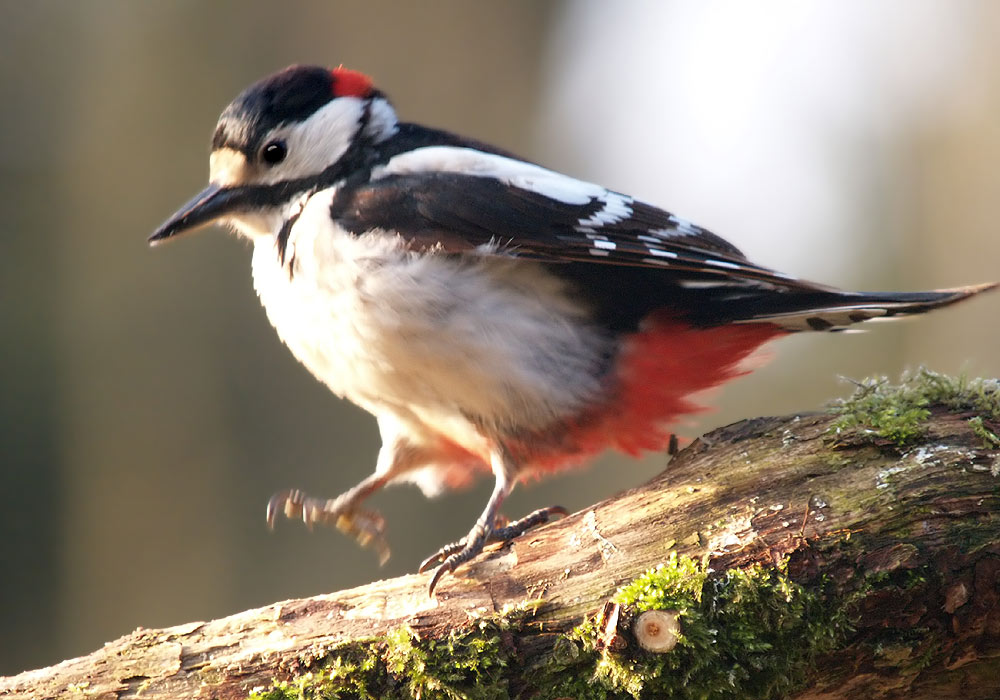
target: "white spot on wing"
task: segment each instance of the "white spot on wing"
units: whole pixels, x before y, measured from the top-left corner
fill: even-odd
[[[744,269],[739,265],[734,263],[723,261],[716,260],[712,259],[705,259],[704,262],[705,264],[728,269],[737,270]]]
[[[733,286],[731,282],[725,281],[690,280],[689,280],[680,280],[676,283],[683,288],[688,289],[709,289]]]
[[[674,258],[675,260],[678,256],[676,253],[649,246],[648,249],[652,256]]]

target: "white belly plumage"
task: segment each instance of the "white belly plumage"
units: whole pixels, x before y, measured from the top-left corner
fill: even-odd
[[[411,255],[397,236],[381,231],[355,237],[334,226],[328,215],[331,191],[323,191],[310,199],[290,234],[283,267],[273,238],[257,238],[253,256],[253,282],[273,326],[296,357],[332,390],[378,416],[389,412],[410,423],[415,418],[433,432],[451,433],[444,423],[467,423],[496,436],[527,429],[539,429],[577,413],[601,392],[600,367],[606,360],[610,341],[597,330],[578,323],[583,311],[560,280],[538,265],[495,255]]]

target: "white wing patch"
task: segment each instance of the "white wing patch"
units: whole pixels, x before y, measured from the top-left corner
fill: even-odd
[[[428,146],[403,153],[392,158],[383,166],[372,169],[372,179],[376,180],[391,175],[402,175],[426,172],[450,172],[470,176],[491,177],[513,186],[571,205],[584,205],[596,198],[608,201],[604,210],[597,215],[617,216],[631,199],[617,194],[618,201],[608,197],[609,191],[601,186],[572,178],[530,163],[473,149],[450,146]]]

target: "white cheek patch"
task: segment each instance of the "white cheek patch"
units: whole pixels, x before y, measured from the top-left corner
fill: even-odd
[[[265,170],[260,179],[260,183],[271,184],[284,180],[303,178],[320,173],[343,156],[351,145],[360,128],[365,109],[365,101],[360,98],[341,97],[331,101],[302,122],[276,128],[261,145],[266,144],[274,140],[283,140],[287,148],[287,155],[284,161]]]
[[[370,101],[368,123],[364,132],[376,142],[380,142],[394,135],[398,130],[398,121],[395,111],[386,99],[376,97]]]

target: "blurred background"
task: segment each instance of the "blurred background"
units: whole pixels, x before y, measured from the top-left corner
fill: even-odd
[[[249,246],[217,230],[149,251],[145,236],[206,182],[208,143],[218,112],[247,84],[292,62],[342,64],[373,74],[403,116],[491,141],[539,162],[654,202],[730,238],[757,261],[829,283],[863,289],[916,289],[1000,279],[996,212],[1000,191],[1000,5],[992,0],[605,2],[287,2],[283,3],[0,0],[0,198],[0,675],[81,655],[130,630],[214,618],[286,598],[322,593],[412,571],[425,554],[465,533],[485,502],[490,484],[428,502],[413,487],[392,488],[373,501],[387,517],[394,558],[380,571],[374,554],[341,535],[284,522],[268,533],[263,508],[272,491],[292,486],[332,497],[372,471],[378,443],[374,420],[329,394],[281,347],[250,288]],[[867,335],[788,338],[773,347],[771,364],[718,395],[718,409],[683,428],[690,436],[743,417],[815,409],[850,390],[837,376],[861,377],[925,364],[939,371],[1000,376],[1000,296],[994,295],[919,320],[875,326]],[[555,501],[575,510],[641,483],[663,467],[662,455],[637,463],[615,459],[517,491],[507,507],[512,516]]]

